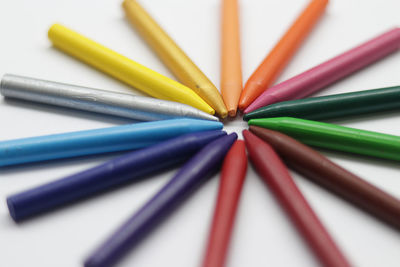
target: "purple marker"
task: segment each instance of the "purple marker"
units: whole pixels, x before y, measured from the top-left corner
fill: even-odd
[[[136,151],[121,156],[97,166],[81,172],[11,196],[6,199],[11,217],[17,222],[22,220],[93,195],[118,186],[141,179],[148,175],[182,163],[210,142],[227,134],[223,131],[207,131],[188,134]]]
[[[188,161],[168,183],[137,212],[100,246],[85,262],[84,267],[108,267],[112,266],[137,244],[180,205],[189,196],[219,168],[226,154],[237,137],[237,133],[235,133],[219,138],[206,146]]]

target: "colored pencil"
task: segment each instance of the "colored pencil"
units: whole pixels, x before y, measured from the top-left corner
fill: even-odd
[[[242,92],[242,74],[241,65],[240,44],[239,15],[238,0],[222,0],[222,6],[221,49],[221,81],[220,83],[222,96],[227,108],[230,117],[235,117],[241,92]]]
[[[382,34],[377,37],[346,52],[329,60],[294,77],[270,88],[264,92],[250,105],[245,110],[245,114],[265,106],[283,101],[292,100],[302,98],[318,91],[335,82],[397,51],[400,47],[400,28],[395,28]]]
[[[293,117],[314,120],[339,119],[356,115],[364,115],[370,113],[400,109],[400,85],[394,87],[390,87],[339,94],[301,99],[281,102],[266,106],[244,115],[244,120],[273,117]]]
[[[130,23],[134,26],[144,39],[157,54],[165,64],[183,84],[190,88],[195,92],[212,107],[213,107],[218,115],[223,118],[227,116],[227,110],[220,94],[217,89],[205,75],[192,61],[185,53],[168,35],[136,0],[124,0],[123,5],[126,15]]]
[[[254,100],[270,87],[288,63],[319,19],[325,10],[329,0],[311,0],[308,5],[299,16],[284,35],[254,72],[246,83],[239,102],[239,108],[242,110],[246,109]]]
[[[127,94],[108,91],[73,85],[9,74],[5,74],[1,80],[0,89],[0,93],[6,97],[71,108],[81,110],[117,116],[136,120],[147,121],[170,119],[182,117],[202,119],[218,121],[216,117],[187,105],[175,102]]]
[[[18,164],[36,162],[48,160],[66,158],[110,152],[130,150],[142,148],[183,134],[200,131],[205,131],[222,129],[222,124],[218,122],[204,120],[184,119],[175,119],[151,122],[145,122],[120,126],[90,130],[48,135],[4,141],[0,142],[0,166],[4,166]]]
[[[255,126],[250,126],[250,131],[272,146],[287,164],[305,177],[338,195],[369,213],[379,219],[399,229],[400,229],[400,201],[394,197],[348,171],[331,161],[320,153],[284,134]]]
[[[80,200],[122,185],[144,179],[145,177],[149,175],[179,164],[183,162],[205,145],[214,140],[227,134],[222,131],[208,131],[204,132],[192,133],[174,138],[127,154],[116,158],[94,167],[52,182],[12,195],[7,198],[7,202],[10,214],[14,221],[18,222],[37,215]]]
[[[272,147],[250,132],[246,130],[243,133],[250,159],[254,164],[258,172],[261,176],[284,209],[315,254],[320,261],[322,266],[337,267],[351,266],[350,265],[337,246],[308,203],[294,182],[286,167],[272,148]]]
[[[217,170],[229,149],[237,138],[237,134],[233,133],[223,137],[221,137],[210,143],[193,156],[164,187],[156,194],[112,235],[85,261],[84,267],[99,267],[112,266],[126,254],[131,249],[138,244],[158,225],[192,194],[202,184]]]
[[[210,114],[214,114],[214,110],[191,89],[144,66],[119,54],[118,53],[87,38],[70,29],[59,24],[55,24],[49,29],[48,36],[55,47],[72,56],[113,77],[153,97],[165,100],[173,101],[189,105]]]
[[[217,201],[215,209],[211,228],[208,240],[205,256],[202,267],[220,267],[224,266],[231,234],[234,224],[236,212],[245,178],[247,167],[247,160],[244,141],[238,139],[232,147],[224,159],[220,181]]]
[[[279,117],[277,118],[251,119],[248,124],[279,131],[292,137],[303,143],[318,147],[347,152],[381,158],[395,160],[400,160],[400,136],[396,136],[387,134],[341,126],[333,124],[300,119],[288,117]]]

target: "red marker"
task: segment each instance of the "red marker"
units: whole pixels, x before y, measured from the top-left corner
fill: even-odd
[[[247,167],[247,160],[244,141],[238,139],[232,147],[225,158],[223,164],[217,201],[215,209],[205,257],[203,263],[203,267],[220,267],[224,266],[228,247],[233,226],[236,212],[246,173]]]
[[[286,167],[272,148],[272,147],[250,132],[245,130],[243,134],[248,152],[251,160],[262,177],[283,207],[322,264],[324,267],[346,267],[350,265],[316,215],[313,211],[304,197],[295,184]]]

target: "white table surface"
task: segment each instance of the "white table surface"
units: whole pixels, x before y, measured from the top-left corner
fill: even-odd
[[[116,155],[104,155],[49,162],[0,169],[0,267],[38,266],[43,267],[68,267],[81,266],[83,261],[95,248],[154,194],[177,170],[172,170],[145,181],[122,188],[36,218],[17,225],[10,219],[5,202],[6,196],[88,168],[110,159]],[[173,77],[126,21],[121,6],[121,1],[101,0],[61,0],[57,1],[45,0],[0,0],[0,74],[11,73],[123,92],[138,92],[53,48],[47,38],[47,30],[52,23],[59,22],[167,76]],[[283,266],[318,266],[318,262],[297,232],[268,189],[250,165],[245,183],[227,264],[232,267]],[[277,81],[282,81],[400,24],[400,0],[332,0],[325,14]],[[292,172],[296,182],[319,217],[354,266],[400,266],[400,233],[297,174]],[[219,180],[217,175],[204,186],[183,206],[118,265],[147,267],[164,266],[184,267],[199,266],[203,256]],[[219,85],[219,17],[220,5],[218,0],[141,0],[146,8],[215,84]],[[130,123],[128,120],[19,101],[6,101],[0,98],[0,140],[97,128]],[[241,20],[243,75],[245,81],[306,4],[306,0],[241,0]],[[400,167],[398,163],[325,151],[325,155],[382,189],[400,198]],[[317,95],[323,95],[396,85],[400,85],[400,53],[397,53],[329,87]],[[333,121],[342,125],[400,135],[400,111]],[[240,132],[247,125],[239,118],[226,123],[225,130]]]

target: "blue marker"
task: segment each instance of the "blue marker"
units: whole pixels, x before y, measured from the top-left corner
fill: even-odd
[[[18,164],[65,158],[110,152],[138,149],[178,136],[188,133],[202,131],[217,130],[222,129],[223,125],[219,122],[193,119],[174,119],[154,122],[146,122],[106,128],[43,136],[19,139],[0,142],[0,166],[4,166]]]

